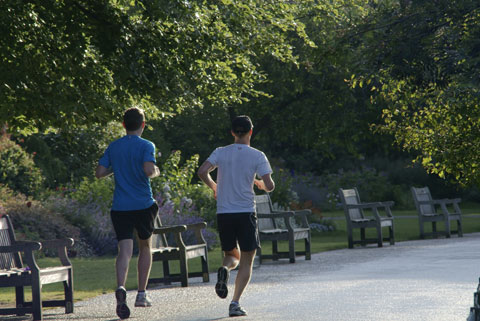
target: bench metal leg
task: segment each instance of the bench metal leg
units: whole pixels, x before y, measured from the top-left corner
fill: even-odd
[[[353,233],[352,229],[348,229],[348,248],[351,249],[353,248]]]
[[[273,256],[272,260],[277,261],[279,259],[278,250],[278,241],[272,241],[272,256]]]
[[[68,278],[68,282],[66,281],[63,282],[64,287],[65,303],[65,313],[67,314],[72,313],[74,312],[73,293],[73,274],[71,270],[70,269]]]
[[[181,286],[184,287],[188,287],[188,268],[186,256],[186,253],[183,253],[180,257],[180,266],[181,282]]]
[[[432,222],[432,233],[433,233],[435,238],[438,238],[437,230],[437,226],[436,222]]]
[[[163,262],[162,260],[163,267],[163,271],[164,277],[166,281],[164,282],[166,285],[170,285],[172,283],[169,281],[170,275],[169,262],[168,260],[164,260]]]
[[[207,251],[205,248],[205,255],[203,256],[201,256],[201,260],[203,276],[203,282],[207,283],[208,281],[209,283],[209,279],[208,262],[208,258]]]
[[[377,241],[378,247],[382,247],[383,245],[383,240],[382,229],[381,225],[379,226],[377,226],[377,239],[378,239]]]
[[[42,311],[41,284],[40,285],[38,274],[36,277],[32,275],[33,282],[32,283],[32,299],[33,319],[34,321],[43,319]]]
[[[425,237],[424,228],[424,224],[422,220],[420,219],[419,218],[419,223],[420,235],[420,239],[424,239]]]
[[[23,308],[25,305],[24,286],[17,286],[16,288],[15,286],[16,298],[16,307],[19,308]],[[24,313],[17,313],[17,316],[23,316],[26,314]]]
[[[311,260],[311,238],[310,233],[309,235],[305,240],[305,259],[307,260]]]
[[[445,221],[445,225],[446,237],[449,238],[451,237],[451,221],[447,218]]]
[[[460,218],[459,220],[458,218],[457,223],[457,227],[458,235],[459,237],[463,237],[462,223]]]
[[[295,242],[294,237],[293,235],[289,235],[289,257],[290,263],[295,263]]]
[[[389,231],[390,239],[389,237],[390,243],[390,245],[394,245],[395,244],[394,231],[394,227],[392,223],[392,226],[389,227]]]

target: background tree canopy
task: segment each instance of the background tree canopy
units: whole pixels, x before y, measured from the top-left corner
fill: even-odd
[[[295,34],[295,39],[310,43],[305,33],[303,24],[295,19],[296,6],[289,1],[172,1],[168,0],[150,1],[62,1],[58,0],[38,1],[12,1],[0,3],[0,47],[2,59],[0,66],[0,120],[14,130],[29,132],[50,127],[66,128],[95,123],[103,123],[117,117],[128,104],[142,104],[152,118],[161,116],[163,112],[179,112],[186,108],[202,106],[206,103],[217,106],[225,106],[262,93],[254,85],[265,80],[265,72],[258,63],[258,59],[269,59],[295,63],[290,34]]]
[[[467,184],[479,182],[479,93],[480,5],[475,1],[344,0],[326,1],[249,0],[133,1],[120,0],[34,1],[9,1],[0,2],[0,122],[6,124],[15,137],[30,135],[24,144],[30,152],[37,152],[36,160],[56,158],[64,164],[63,178],[54,178],[53,185],[68,179],[67,171],[73,169],[79,178],[92,170],[81,166],[95,164],[104,145],[119,133],[118,128],[107,122],[118,119],[126,107],[136,103],[146,109],[151,130],[145,133],[165,155],[179,148],[187,158],[198,153],[202,161],[217,146],[231,142],[229,120],[236,114],[249,114],[254,122],[254,145],[265,151],[277,164],[300,171],[316,173],[373,166],[381,170],[378,159],[383,159],[383,166],[390,166],[394,161],[409,162],[412,157],[432,173]],[[52,157],[41,154],[35,139],[45,142]],[[96,144],[89,149],[85,148],[80,137],[90,137]],[[57,175],[46,163],[39,167]],[[72,156],[82,149],[81,162]]]
[[[352,86],[364,85],[371,91],[376,105],[383,110],[383,120],[374,127],[380,131],[393,134],[396,142],[404,149],[418,153],[416,160],[431,172],[443,177],[450,177],[463,184],[478,184],[480,180],[479,164],[480,158],[480,110],[479,106],[480,28],[480,4],[476,1],[443,1],[400,1],[396,6],[389,2],[379,7],[358,30],[362,43],[359,47],[359,55],[366,67],[363,73],[352,80]]]

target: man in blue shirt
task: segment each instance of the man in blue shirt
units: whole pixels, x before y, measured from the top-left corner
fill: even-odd
[[[153,197],[149,179],[157,176],[161,173],[155,163],[155,145],[149,141],[141,138],[145,125],[145,117],[142,109],[134,107],[126,110],[123,117],[123,125],[126,130],[126,135],[110,144],[99,161],[95,174],[98,179],[113,174],[115,181],[115,188],[111,213],[111,218],[118,242],[118,255],[116,261],[116,276],[118,288],[115,293],[117,302],[116,313],[122,320],[129,317],[130,311],[126,303],[126,297],[127,293],[125,287],[129,264],[133,250],[133,233],[136,229],[139,250],[138,263],[138,292],[135,303],[135,307],[151,307],[151,301],[146,294],[146,288],[152,263],[151,246],[151,238],[154,227],[154,220],[158,211],[158,207]]]

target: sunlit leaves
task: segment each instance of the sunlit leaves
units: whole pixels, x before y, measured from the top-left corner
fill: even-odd
[[[222,108],[264,94],[255,86],[268,78],[258,61],[267,58],[295,64],[292,39],[300,39],[308,45],[312,44],[306,35],[303,24],[297,18],[298,7],[289,1],[240,0],[236,1],[185,1],[175,0],[137,1],[115,0],[105,1],[81,0],[69,3],[59,0],[49,0],[40,2],[8,1],[0,3],[0,86],[0,122],[8,124],[13,131],[30,127],[44,129],[49,126],[70,128],[82,124],[104,122],[118,116],[125,107],[133,103],[141,103],[146,106],[150,117],[160,117],[162,112],[178,113],[187,108],[201,107],[206,104]],[[16,121],[23,115],[27,121]]]

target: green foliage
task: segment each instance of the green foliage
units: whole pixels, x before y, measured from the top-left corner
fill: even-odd
[[[23,150],[21,146],[12,141],[8,136],[2,135],[0,138],[0,183],[6,185],[13,190],[28,195],[35,195],[43,185],[43,179],[41,171],[36,166],[34,162],[33,157]]]
[[[479,164],[480,144],[478,132],[479,128],[478,122],[480,97],[478,89],[479,82],[478,77],[471,77],[479,72],[480,9],[477,1],[470,0],[452,1],[410,1],[400,2],[401,6],[392,5],[380,6],[359,29],[363,37],[358,56],[366,58],[362,62],[364,66],[373,66],[363,70],[360,76],[352,76],[351,86],[357,87],[363,84],[370,93],[372,101],[383,110],[383,119],[376,122],[375,130],[394,135],[396,143],[405,150],[415,152],[418,156],[415,160],[430,172],[442,178],[448,178],[465,185],[477,184],[480,180]]]
[[[82,126],[72,129],[38,134],[34,134],[26,137],[22,136],[17,137],[17,141],[30,153],[35,153],[35,162],[39,168],[41,168],[46,180],[47,187],[54,188],[71,183],[80,183],[85,177],[92,178],[99,159],[110,142],[122,136],[125,132],[120,122],[111,121],[105,125],[99,126]]]
[[[298,197],[292,188],[293,179],[290,173],[286,169],[280,168],[274,168],[273,171],[272,178],[275,183],[275,187],[274,191],[270,193],[270,196],[273,204],[277,204],[284,208],[288,208],[292,202],[298,201]],[[261,190],[260,193],[264,193]]]
[[[81,204],[86,205],[91,203],[95,203],[99,205],[104,212],[108,212],[111,207],[113,199],[114,186],[114,180],[112,176],[101,179],[89,178],[85,177],[81,183],[74,189],[70,192],[68,196],[74,200],[78,201]]]
[[[64,238],[69,237],[74,239],[76,243],[74,250],[71,254],[78,254],[82,255],[89,252],[81,236],[80,229],[74,226],[66,220],[60,212],[54,210],[50,207],[45,205],[41,202],[29,199],[20,193],[14,196],[0,201],[0,205],[11,218],[16,232],[16,236],[18,240],[22,240],[37,241]],[[47,255],[54,254],[46,252]]]
[[[192,200],[196,211],[197,211],[199,216],[203,218],[207,222],[209,222],[212,226],[216,226],[216,201],[214,197],[213,192],[209,187],[202,183],[200,184],[193,184],[189,185],[185,192]]]
[[[386,175],[376,172],[376,170],[369,168],[362,168],[361,170],[355,171],[340,171],[337,173],[330,173],[323,176],[321,181],[321,185],[327,188],[328,193],[328,200],[334,210],[339,202],[338,193],[338,189],[341,188],[347,189],[356,187],[359,191],[363,202],[382,201],[386,201],[391,200],[391,186],[388,181]]]
[[[172,200],[178,205],[183,197],[189,197],[186,193],[196,172],[196,168],[198,167],[198,155],[194,155],[190,159],[186,160],[184,164],[180,166],[181,158],[181,151],[177,150],[171,152],[171,153],[161,167],[161,173],[159,177],[153,179],[151,182],[154,193],[163,193],[164,197]]]
[[[23,138],[16,139],[29,153],[35,153],[34,162],[41,169],[43,177],[45,178],[45,184],[47,188],[53,188],[57,187],[61,184],[66,184],[70,179],[69,171],[65,163],[62,162],[55,154],[41,135],[36,134]]]
[[[257,59],[269,59],[296,63],[292,40],[311,46],[302,22],[297,19],[298,7],[287,0],[265,1],[250,0],[232,1],[106,1],[76,1],[72,3],[49,0],[40,2],[9,1],[0,3],[0,46],[3,59],[0,65],[0,123],[8,123],[10,130],[30,134],[50,127],[66,129],[97,123],[106,123],[131,103],[141,103],[152,117],[162,117],[167,113],[208,104],[224,107],[263,94],[254,86],[266,80],[265,73]]]

